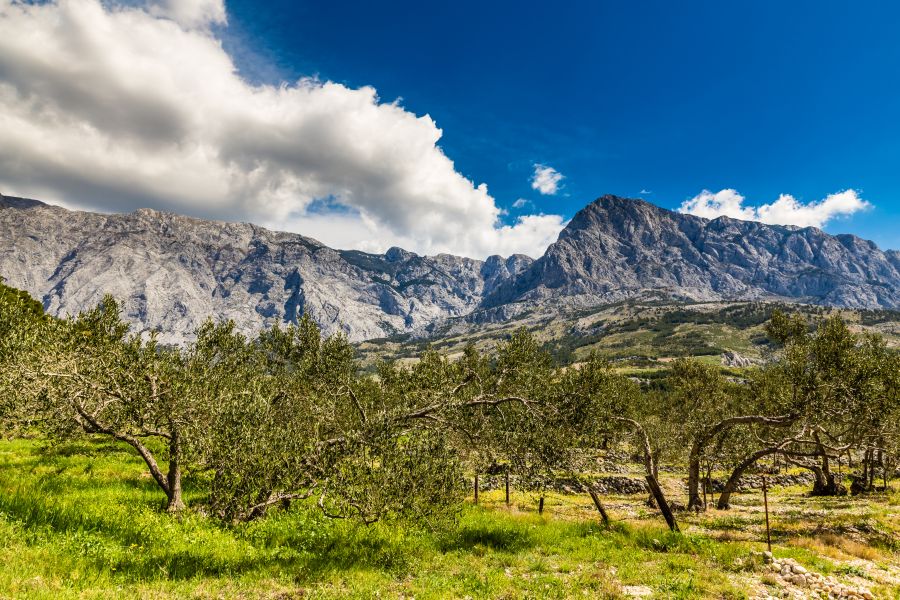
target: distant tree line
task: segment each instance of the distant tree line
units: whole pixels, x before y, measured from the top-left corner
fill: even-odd
[[[852,493],[866,492],[887,485],[900,457],[900,355],[877,336],[855,333],[837,316],[813,322],[775,311],[765,326],[772,354],[764,364],[728,378],[717,368],[684,357],[671,364],[663,385],[644,390],[596,354],[578,364],[563,368],[523,329],[486,354],[470,346],[455,360],[426,349],[411,366],[383,361],[373,373],[362,373],[346,337],[324,335],[310,318],[248,338],[236,331],[233,323],[206,323],[196,333],[196,340],[182,348],[162,346],[152,334],[131,333],[114,298],[107,297],[96,308],[66,319],[49,318],[32,298],[0,283],[0,418],[5,436],[38,435],[52,442],[83,435],[116,439],[140,455],[171,512],[184,510],[183,478],[202,488],[202,509],[228,522],[253,520],[298,501],[311,502],[327,516],[371,521],[399,517],[435,521],[453,512],[468,492],[467,477],[474,473],[512,473],[518,487],[539,492],[560,477],[582,477],[586,457],[613,448],[628,448],[644,468],[650,500],[676,529],[675,516],[659,482],[659,465],[677,465],[687,484],[686,507],[703,511],[713,469],[729,473],[717,506],[726,509],[743,473],[780,464],[809,470],[814,476],[813,494],[836,495],[848,492],[835,475],[836,464],[852,470]],[[588,482],[588,490],[605,519],[605,510]]]

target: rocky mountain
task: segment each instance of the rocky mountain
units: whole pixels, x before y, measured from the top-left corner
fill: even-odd
[[[251,224],[208,221],[145,209],[129,214],[101,214],[69,210],[32,200],[0,196],[0,273],[11,285],[30,291],[52,314],[66,315],[96,304],[108,292],[123,301],[127,318],[141,331],[158,330],[162,342],[184,342],[206,318],[234,320],[247,334],[309,313],[327,332],[344,331],[353,341],[424,330],[456,316],[489,322],[537,305],[558,307],[596,305],[647,294],[694,300],[777,298],[850,307],[900,307],[900,252],[880,250],[872,243],[850,235],[831,236],[815,228],[773,226],[724,218],[708,220],[665,210],[643,201],[604,196],[580,211],[541,258],[493,256],[484,261],[447,255],[421,256],[394,247],[383,255],[332,249],[306,236],[271,231]]]
[[[437,320],[470,313],[493,288],[521,272],[533,261],[527,256],[491,257],[484,261],[445,255],[423,257],[394,247],[382,255],[331,249],[313,239],[296,234],[275,232],[249,224],[208,221],[145,209],[129,214],[102,214],[68,210],[31,200],[0,196],[0,274],[13,286],[24,289],[40,300],[52,315],[72,314],[98,303],[107,292],[122,300],[126,316],[138,330],[158,330],[161,342],[182,343],[206,319],[233,319],[245,333],[296,319],[298,314],[309,313],[328,333],[343,331],[353,340],[381,337],[420,328]]]
[[[650,292],[693,301],[776,298],[819,304],[859,308],[900,307],[900,252],[880,250],[875,244],[852,235],[830,235],[814,227],[775,226],[723,217],[711,220],[666,210],[644,201],[605,196],[580,210],[543,256],[520,275],[501,284],[483,300],[482,307],[494,307],[516,302],[545,302],[550,299],[583,306],[612,302]]]

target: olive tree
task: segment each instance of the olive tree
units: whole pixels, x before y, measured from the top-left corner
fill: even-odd
[[[798,317],[790,320],[782,316],[773,317],[768,330],[771,336],[782,345],[780,360],[772,368],[780,370],[794,392],[803,411],[802,429],[781,452],[790,462],[814,472],[815,481],[812,493],[816,495],[833,495],[845,493],[845,488],[838,482],[832,469],[832,461],[853,450],[862,450],[870,458],[870,451],[878,447],[884,412],[891,401],[890,385],[885,385],[885,377],[889,377],[889,352],[877,338],[861,336],[852,332],[839,315],[818,321],[815,327],[806,326]]]
[[[559,386],[561,393],[556,402],[564,418],[559,421],[565,424],[560,430],[574,443],[586,448],[602,448],[619,441],[626,441],[634,445],[643,465],[651,502],[660,509],[669,527],[678,532],[678,524],[659,481],[659,461],[671,432],[668,421],[660,418],[658,395],[643,393],[636,383],[614,372],[612,366],[594,353],[588,359],[576,368],[568,370],[561,379]],[[601,515],[605,513],[596,494],[590,493]]]
[[[742,390],[741,385],[725,379],[717,367],[706,365],[692,359],[678,359],[674,363],[670,377],[672,388],[672,397],[670,418],[679,424],[680,435],[687,449],[688,509],[704,508],[700,492],[701,464],[706,453],[713,450],[710,460],[720,453],[727,437],[736,429],[756,426],[772,428],[789,426],[800,418],[793,407],[781,407],[759,402],[759,396]]]
[[[798,316],[790,317],[777,311],[767,325],[767,333],[779,348],[767,366],[750,374],[745,389],[758,406],[764,406],[773,413],[779,411],[792,417],[785,422],[769,426],[761,425],[746,438],[747,449],[734,468],[719,499],[718,508],[726,508],[742,473],[766,456],[779,455],[791,463],[811,471],[815,478],[812,494],[833,495],[847,492],[832,471],[832,462],[845,454],[862,451],[866,465],[872,464],[875,453],[883,450],[885,433],[892,428],[891,406],[896,403],[896,352],[889,350],[878,336],[861,336],[853,333],[839,316],[821,320],[814,327]]]
[[[189,397],[185,395],[186,384],[179,354],[176,350],[160,347],[152,335],[145,339],[128,331],[128,325],[121,320],[119,306],[112,297],[106,297],[99,306],[70,319],[51,321],[42,332],[42,343],[30,345],[23,366],[22,392],[38,403],[43,427],[54,438],[67,437],[80,432],[95,436],[109,437],[128,444],[142,457],[153,479],[165,494],[167,511],[177,512],[185,507],[182,497],[182,474],[185,457],[185,439],[193,424],[193,408]],[[163,466],[158,457],[164,455],[167,465]]]
[[[442,385],[441,368],[429,368],[429,361],[412,372],[390,365],[382,365],[377,378],[358,376],[351,346],[343,336],[323,337],[314,322],[305,316],[298,324],[261,333],[255,340],[247,340],[227,327],[210,325],[201,332],[195,352],[204,357],[197,362],[211,370],[213,384],[205,387],[206,404],[212,407],[209,432],[203,452],[203,466],[213,472],[210,501],[213,512],[228,520],[247,520],[263,516],[272,506],[283,506],[293,501],[313,497],[324,514],[337,518],[353,517],[368,523],[392,515],[414,515],[419,518],[439,512],[460,489],[458,461],[442,429],[432,426],[439,420],[426,388]]]
[[[46,337],[44,332],[49,324],[49,319],[44,314],[41,304],[32,298],[25,292],[5,285],[0,277],[0,435],[9,435],[29,426],[34,417],[33,406],[27,402],[27,396],[21,393],[21,373],[30,355],[29,351],[42,345]]]

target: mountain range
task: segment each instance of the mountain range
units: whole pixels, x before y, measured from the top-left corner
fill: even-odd
[[[693,301],[770,299],[859,308],[900,308],[900,251],[881,251],[875,244],[852,235],[830,235],[816,228],[768,225],[722,217],[711,220],[666,210],[644,201],[606,195],[579,211],[541,258],[491,256],[484,261],[445,254],[424,257],[395,247],[382,254],[334,249],[303,235],[272,231],[251,224],[209,221],[144,208],[128,214],[104,214],[70,210],[29,199],[0,196],[0,274],[10,285],[29,291],[54,315],[72,314],[94,305],[108,292],[122,301],[126,318],[140,331],[156,331],[163,343],[183,343],[205,319],[233,319],[246,334],[308,314],[328,333],[342,332],[354,341],[427,331],[458,316],[478,322],[503,319],[537,306],[565,309],[600,305],[646,295]]]

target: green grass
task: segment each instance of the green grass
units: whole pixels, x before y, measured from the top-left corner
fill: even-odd
[[[123,446],[91,442],[74,442],[48,449],[35,441],[0,442],[0,597],[67,598],[177,597],[352,598],[390,597],[441,598],[622,598],[624,586],[649,586],[659,598],[743,598],[763,571],[752,551],[763,548],[757,539],[727,539],[733,531],[759,526],[758,514],[684,517],[685,535],[669,533],[655,514],[631,516],[613,507],[614,525],[602,528],[585,505],[572,512],[574,496],[549,496],[545,515],[536,515],[531,497],[517,493],[517,506],[506,510],[499,491],[484,492],[481,506],[466,505],[455,520],[438,532],[414,524],[380,523],[369,526],[324,518],[314,506],[299,505],[255,523],[227,527],[195,510],[176,518],[162,512],[163,497],[146,475],[143,464]],[[827,572],[837,571],[834,563],[809,548],[783,545],[776,552]],[[188,485],[188,501],[201,507],[202,494]],[[640,498],[614,497],[611,502],[640,504]]]

